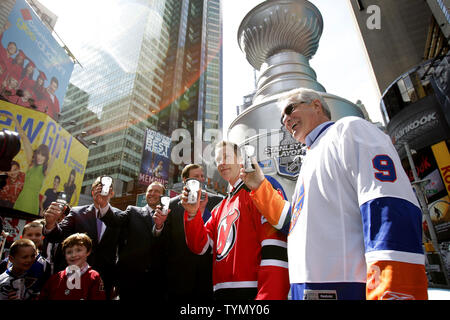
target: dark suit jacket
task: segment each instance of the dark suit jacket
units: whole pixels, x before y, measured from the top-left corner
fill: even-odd
[[[148,206],[143,207],[129,206],[124,212],[116,213],[108,212],[103,219],[107,225],[111,225],[120,226],[119,255],[118,265],[119,289],[121,297],[142,299],[147,296],[159,293],[162,290],[160,281],[161,263],[159,237],[155,237],[152,232],[153,226],[154,225],[151,213],[147,210]],[[163,298],[159,294],[157,297]]]
[[[212,253],[209,251],[203,255],[197,255],[191,252],[187,246],[185,238],[184,225],[184,209],[180,202],[180,195],[171,199],[169,209],[171,210],[166,221],[165,226],[162,232],[165,247],[164,251],[165,255],[165,264],[167,287],[169,299],[185,300],[183,299],[197,300],[212,299]],[[206,208],[210,212],[224,198],[208,193],[208,202]]]
[[[42,246],[41,255],[45,258],[51,263],[52,267],[52,274],[58,273],[58,272],[63,270],[67,267],[67,263],[66,262],[65,257],[62,251],[62,245],[59,243],[54,243],[50,242],[47,238],[44,238],[43,244]],[[50,248],[50,255],[49,257],[47,250],[48,252],[49,246]]]
[[[69,213],[51,232],[46,235],[47,240],[51,242],[61,242],[67,237],[75,233],[85,233],[91,238],[93,246],[92,251],[88,258],[89,265],[95,270],[99,272],[104,282],[107,296],[109,296],[110,291],[116,280],[115,276],[116,268],[116,255],[120,229],[116,226],[107,226],[99,243],[98,241],[96,215],[94,204],[85,206],[73,207]],[[117,213],[121,212],[119,209],[112,207],[108,211],[108,213]]]

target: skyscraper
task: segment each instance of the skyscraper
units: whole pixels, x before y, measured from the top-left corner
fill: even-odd
[[[202,138],[206,129],[214,129],[222,132],[222,51],[221,44],[222,30],[221,7],[220,0],[184,0],[180,1],[170,1],[171,14],[168,22],[170,38],[167,56],[165,60],[165,67],[162,109],[160,115],[160,130],[168,135],[178,128],[184,128],[188,130],[193,141],[195,134],[194,130],[196,123],[202,126],[196,136],[200,138],[196,145],[201,148],[196,149],[192,140],[190,161],[194,162],[194,153],[202,150],[205,143]],[[172,181],[179,181],[181,170],[185,163],[172,166],[171,171]]]
[[[438,55],[441,48],[448,48],[447,42],[440,31],[433,14],[427,1],[415,0],[399,0],[395,1],[385,0],[348,0],[353,10],[354,16],[367,52],[370,64],[374,72],[377,83],[381,93],[401,74],[422,62]]]
[[[169,136],[175,128],[186,128],[192,132],[191,120],[203,121],[205,127],[210,126],[221,129],[221,60],[220,47],[221,31],[220,1],[186,0],[140,0],[131,2],[126,0],[109,0],[100,4],[117,9],[118,15],[99,15],[99,20],[85,22],[93,32],[83,34],[78,51],[71,48],[80,64],[75,67],[62,109],[60,120],[73,135],[81,136],[91,147],[82,190],[83,194],[90,194],[90,185],[98,175],[111,175],[115,180],[115,193],[119,198],[131,194],[130,198],[123,198],[124,206],[136,201],[135,194],[145,188],[137,184],[144,142],[145,130],[149,128]],[[170,170],[169,184],[178,180],[179,172],[176,166]]]

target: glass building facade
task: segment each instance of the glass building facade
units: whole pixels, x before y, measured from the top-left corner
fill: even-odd
[[[191,137],[194,138],[194,129],[196,125],[201,124],[200,137],[202,150],[207,142],[203,140],[205,130],[212,129],[222,132],[222,33],[221,0],[184,0],[170,2],[170,8],[171,14],[168,18],[169,30],[169,43],[167,55],[165,62],[165,69],[159,129],[167,136],[177,128],[183,128],[189,131]],[[185,163],[173,165],[170,170],[169,184],[179,182],[181,171]],[[194,139],[192,139],[190,162],[194,162]],[[217,172],[209,172],[209,177],[218,178]]]
[[[63,105],[60,120],[68,131],[80,138],[89,146],[90,151],[81,193],[90,195],[90,187],[95,178],[102,175],[111,175],[115,180],[115,197],[129,197],[127,205],[136,201],[136,193],[143,192],[143,187],[138,185],[138,180],[146,128],[168,135],[176,128],[186,128],[190,131],[192,119],[204,122],[205,127],[213,127],[221,130],[222,97],[221,80],[221,24],[220,1],[178,0],[110,0],[107,6],[115,6],[120,14],[120,21],[105,21],[109,32],[91,32],[81,41],[79,50],[71,48],[79,62],[75,67]],[[170,165],[169,185],[180,180],[177,166]],[[101,21],[92,21],[91,30],[105,27]]]

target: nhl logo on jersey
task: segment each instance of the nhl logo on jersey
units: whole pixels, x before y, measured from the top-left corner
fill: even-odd
[[[219,224],[218,229],[216,256],[216,261],[220,261],[226,257],[230,252],[234,246],[236,239],[236,228],[235,223],[239,217],[240,213],[238,209],[233,209],[232,211],[228,212],[228,214],[222,218]]]

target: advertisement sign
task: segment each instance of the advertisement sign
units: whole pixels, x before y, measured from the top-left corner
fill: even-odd
[[[52,12],[38,1],[37,0],[33,0],[29,2],[29,4],[40,18],[42,22],[46,25],[49,30],[53,30],[56,24],[58,17]]]
[[[67,200],[72,206],[77,204],[85,171],[89,150],[52,119],[45,114],[23,107],[0,101],[0,130],[5,129],[18,132],[21,140],[21,150],[13,160],[11,169],[8,173],[7,185],[0,191],[0,206],[11,208],[28,214],[37,215],[42,211],[50,200],[56,200],[58,192],[66,192]]]
[[[72,61],[25,0],[17,0],[11,12],[5,25],[0,27],[0,72],[1,96],[6,100],[12,103],[31,108],[47,113],[52,118],[57,119],[65,94],[74,65]]]
[[[450,240],[450,198],[449,200],[450,192],[450,154],[446,142],[443,141],[432,146],[431,147],[433,153],[438,167],[438,170],[443,181],[446,195],[442,198],[435,201],[429,204],[430,215],[435,226],[436,233],[439,241],[446,241]]]
[[[449,134],[447,127],[445,118],[440,111],[440,107],[439,103],[433,94],[421,99],[414,103],[414,108],[405,108],[396,114],[387,125],[387,133],[391,138],[396,149],[401,159],[406,158],[404,142],[408,143],[411,149],[419,150],[421,149],[448,138]]]
[[[142,194],[137,194],[136,205],[138,207],[144,207],[146,204],[147,206],[146,195],[145,193],[140,193]]]
[[[140,171],[139,178],[139,183],[142,185],[149,185],[151,182],[155,181],[162,182],[165,186],[168,182],[170,159],[170,150],[171,138],[151,129],[147,129],[146,132]]]
[[[22,234],[23,230],[23,228],[27,222],[26,220],[22,219],[6,217],[3,220],[3,232],[7,234],[6,241],[9,242],[13,242],[19,239]]]
[[[447,191],[447,195],[450,196],[450,154],[445,141],[443,141],[437,144],[436,144],[431,147],[437,163],[440,173],[445,184],[445,187]]]
[[[449,196],[446,196],[433,202],[428,205],[429,210],[431,219],[435,230],[438,242],[449,241],[450,239],[450,201]]]

